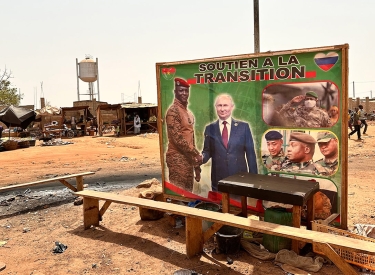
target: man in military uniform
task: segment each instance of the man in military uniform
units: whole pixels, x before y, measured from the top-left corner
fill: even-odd
[[[168,148],[166,154],[166,161],[169,171],[169,179],[170,183],[190,192],[192,191],[193,187],[194,169],[196,174],[196,180],[200,181],[200,167],[196,164],[201,161],[201,157],[199,151],[195,148],[194,128],[195,119],[192,113],[187,109],[190,85],[183,79],[179,78],[175,78],[175,89],[174,91],[175,97],[174,101],[167,111],[166,118],[168,141]]]
[[[303,127],[313,128],[326,127],[331,127],[331,122],[328,113],[324,110],[317,107],[316,104],[318,100],[318,97],[316,93],[312,91],[308,91],[305,95],[300,95],[295,97],[290,101],[286,104],[283,107],[280,111],[281,118],[284,119],[286,126]],[[292,106],[295,104],[303,101],[305,103],[296,107]]]
[[[267,132],[265,136],[266,141],[268,150],[270,154],[266,159],[264,163],[267,168],[267,169],[271,170],[280,171],[282,162],[285,160],[285,155],[282,147],[283,141],[283,136],[280,132],[272,130],[272,131]]]
[[[316,169],[312,161],[313,156],[315,151],[315,147],[316,141],[313,137],[308,134],[300,132],[291,132],[285,161],[281,164],[281,171],[293,173],[312,174],[317,174]]]
[[[324,158],[319,160],[315,162],[315,166],[319,175],[326,176],[330,176],[334,174],[337,170],[338,166],[338,140],[336,136],[331,132],[325,131],[327,132],[319,132],[317,136],[317,140],[319,148],[321,152],[324,156]]]

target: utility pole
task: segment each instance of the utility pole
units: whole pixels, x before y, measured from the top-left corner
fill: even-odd
[[[43,80],[41,83],[41,95],[40,96],[44,98],[43,87]]]
[[[259,53],[260,51],[260,43],[259,24],[259,0],[253,0],[254,18],[254,51],[255,53]]]
[[[355,89],[354,80],[353,83],[353,99],[355,99]]]

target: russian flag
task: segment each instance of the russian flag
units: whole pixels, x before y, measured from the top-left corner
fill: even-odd
[[[337,62],[339,57],[337,53],[333,52],[331,52],[327,54],[319,53],[315,55],[314,60],[316,64],[320,68],[325,71],[327,71],[331,69],[336,63]]]

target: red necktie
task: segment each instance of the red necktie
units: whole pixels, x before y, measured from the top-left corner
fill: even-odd
[[[225,121],[223,121],[224,129],[223,127],[222,136],[222,140],[225,147],[226,148],[227,148],[228,142],[228,130],[226,126],[227,122]]]

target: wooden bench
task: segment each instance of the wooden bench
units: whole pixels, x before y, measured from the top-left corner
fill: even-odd
[[[86,176],[95,174],[95,172],[85,172],[83,173],[73,174],[47,179],[31,182],[3,187],[0,188],[0,192],[4,192],[13,190],[21,188],[24,188],[37,185],[58,181],[70,189],[75,192],[84,190],[83,189],[83,177]],[[65,180],[69,179],[71,178],[76,178],[76,187],[75,187]]]
[[[375,255],[375,243],[350,238],[342,236],[308,230],[249,219],[245,217],[241,217],[226,213],[217,212],[170,203],[114,194],[110,193],[89,190],[85,190],[74,193],[83,197],[83,212],[84,228],[87,229],[93,226],[98,226],[105,212],[112,203],[124,204],[176,214],[186,217],[186,252],[188,257],[191,257],[202,252],[204,242],[223,225],[227,225],[251,231],[259,232],[288,238],[313,244],[318,246],[331,261],[345,274],[357,274],[353,268],[335,252],[334,248],[339,248],[359,253],[371,254]],[[210,221],[215,223],[212,227],[205,232],[202,232],[202,220]],[[99,207],[100,199],[105,202]]]
[[[237,195],[241,196],[242,216],[247,218],[247,197],[285,204],[293,205],[292,212],[292,225],[297,228],[301,228],[301,220],[302,208],[305,204],[307,207],[307,228],[311,230],[311,223],[314,219],[314,194],[319,191],[319,183],[314,181],[309,181],[290,178],[269,176],[260,174],[254,174],[242,172],[223,179],[218,182],[218,191],[222,192],[222,208],[224,213],[229,213],[229,203],[230,195]],[[292,242],[292,250],[299,254],[299,246],[298,241],[294,240]]]

